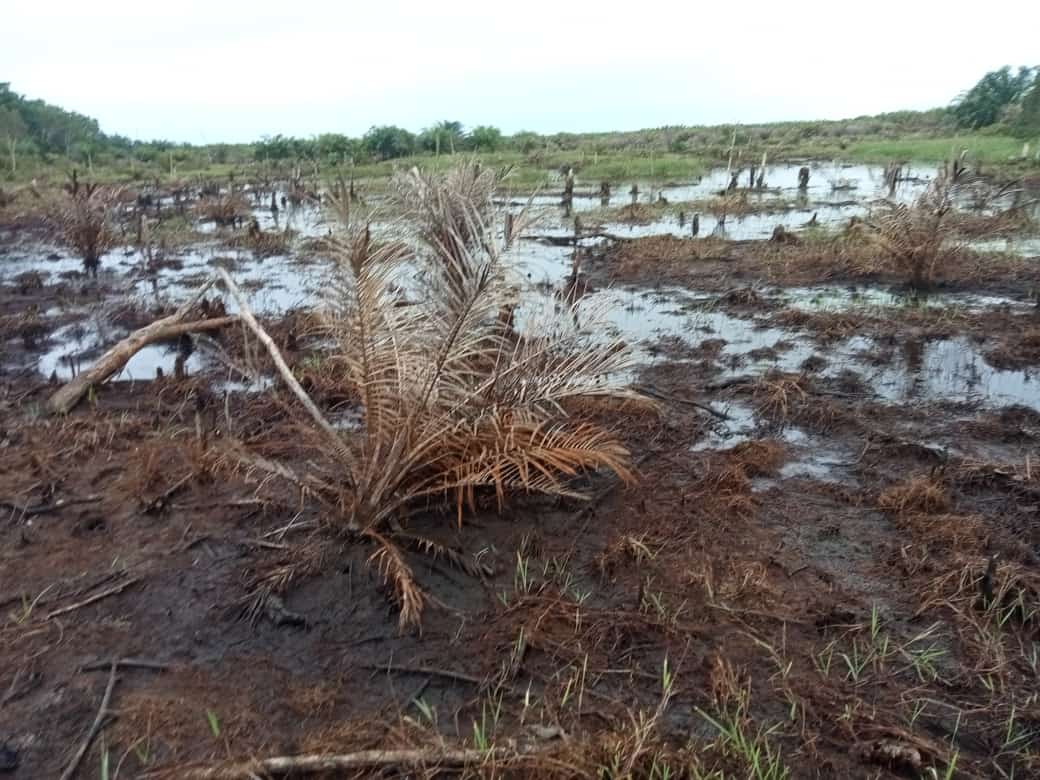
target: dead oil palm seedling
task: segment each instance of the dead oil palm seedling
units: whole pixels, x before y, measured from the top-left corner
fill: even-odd
[[[292,245],[293,234],[288,225],[282,230],[265,230],[261,228],[257,219],[253,217],[244,236],[236,236],[230,243],[234,246],[244,246],[250,249],[256,258],[265,258],[287,253]]]
[[[222,227],[241,225],[251,214],[250,205],[243,194],[231,191],[220,195],[207,196],[196,205],[195,210],[198,217],[204,221],[212,222],[216,225]]]
[[[124,193],[122,188],[104,186],[92,183],[80,183],[74,176],[66,191],[49,205],[46,212],[48,221],[63,244],[78,255],[83,262],[85,271],[96,277],[102,257],[119,243],[119,238],[115,226]]]
[[[942,166],[925,191],[911,204],[884,200],[868,223],[870,240],[880,250],[889,269],[904,276],[910,289],[919,292],[927,291],[934,283],[938,272],[954,264],[967,249],[960,237],[970,231],[975,238],[980,236],[979,212],[1007,192],[1007,187],[986,195],[980,195],[986,185],[965,166],[963,153],[959,158]],[[988,224],[1001,224],[997,218]],[[966,210],[969,206],[976,211],[972,214]]]
[[[320,442],[309,461],[320,464],[305,480],[324,507],[328,525],[375,543],[370,562],[376,564],[397,597],[402,628],[418,624],[425,600],[400,545],[465,563],[461,555],[404,528],[410,517],[450,505],[457,523],[487,495],[501,507],[513,493],[583,497],[573,478],[602,468],[627,481],[634,478],[628,451],[611,431],[565,411],[572,402],[637,397],[623,378],[632,357],[623,342],[597,340],[592,334],[596,313],[580,303],[525,313],[518,331],[510,315],[520,302],[497,234],[492,199],[499,175],[471,161],[436,177],[416,170],[397,176],[392,183],[394,203],[406,215],[396,227],[408,230],[407,235],[376,234],[367,221],[357,219],[348,201],[335,205],[343,224],[329,243],[337,266],[321,328],[334,378],[358,400],[359,428],[345,432],[332,427],[297,383],[296,396],[309,410],[314,440]],[[281,360],[272,342],[268,347],[277,362]],[[284,475],[287,467],[271,464]]]

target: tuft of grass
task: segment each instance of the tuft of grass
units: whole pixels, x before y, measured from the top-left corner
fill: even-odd
[[[213,737],[219,739],[221,734],[221,730],[219,718],[213,710],[207,710],[205,714],[208,726]]]
[[[736,696],[730,693],[723,694],[723,699],[717,698],[717,710],[712,715],[698,707],[694,709],[718,734],[715,746],[723,755],[741,764],[742,774],[751,780],[785,780],[790,777],[790,771],[784,763],[781,751],[770,742],[773,730],[754,726],[746,713],[747,702],[746,689]]]
[[[741,466],[748,477],[768,476],[774,474],[786,459],[786,451],[784,446],[781,442],[771,439],[764,439],[739,443],[730,450],[731,457]]]
[[[789,419],[797,408],[807,401],[810,381],[805,375],[797,374],[770,373],[765,375],[756,383],[753,394],[757,403],[756,410],[760,416],[783,423]]]
[[[1023,140],[1004,135],[962,134],[933,137],[912,136],[890,139],[863,139],[850,142],[841,153],[842,157],[850,160],[868,163],[886,163],[893,160],[922,163],[938,163],[966,152],[969,159],[986,164],[1004,163],[1019,157]]]
[[[952,502],[942,484],[929,476],[917,476],[888,488],[878,496],[878,505],[881,509],[902,514],[909,513],[917,513],[932,514],[949,512],[952,506]]]

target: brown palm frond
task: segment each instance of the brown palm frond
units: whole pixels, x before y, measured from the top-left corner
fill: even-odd
[[[264,615],[272,597],[285,592],[294,581],[314,574],[323,568],[326,548],[320,544],[306,542],[291,549],[287,558],[280,559],[272,565],[261,568],[251,579],[247,594],[241,599],[242,616],[255,625]]]
[[[967,213],[968,207],[981,208],[990,202],[993,196],[984,194],[987,186],[980,177],[971,173],[963,163],[963,153],[960,158],[943,166],[925,191],[911,204],[882,201],[868,224],[872,237],[893,270],[906,275],[910,286],[916,289],[923,289],[931,284],[937,272],[960,254],[965,247],[958,237],[970,232],[978,233],[982,226],[978,214]],[[993,227],[1001,223],[999,219],[988,219],[984,222]],[[1002,188],[997,197],[1007,194]]]
[[[375,563],[385,582],[392,588],[400,609],[399,628],[402,632],[413,626],[419,626],[424,603],[424,595],[415,580],[412,570],[404,559],[399,548],[383,535],[369,528],[364,534],[377,544],[377,549],[369,558],[369,563]]]
[[[475,577],[486,577],[494,574],[493,568],[489,565],[470,558],[457,549],[441,543],[427,537],[401,532],[394,533],[393,539],[404,543],[416,551],[434,558],[441,558],[457,569]]]
[[[634,482],[634,475],[629,466],[630,454],[611,433],[586,422],[570,428],[563,424],[542,424],[493,418],[488,421],[479,421],[472,430],[462,430],[443,441],[444,448],[434,464],[439,474],[433,484],[415,492],[419,495],[454,492],[460,513],[465,502],[473,506],[474,490],[479,487],[494,488],[500,504],[504,503],[507,493],[524,492],[583,498],[582,493],[569,487],[567,481],[581,474],[603,468],[613,471],[625,482]]]
[[[598,306],[590,306],[583,300],[561,305],[553,301],[539,310],[527,311],[521,319],[522,336],[505,346],[511,353],[497,355],[495,368],[481,383],[477,391],[491,404],[523,406],[558,413],[564,401],[582,398],[623,398],[635,400],[643,398],[629,385],[629,372],[634,366],[634,357],[626,343],[619,339],[605,340],[594,335],[603,332],[600,324],[605,318],[608,301]]]
[[[498,178],[494,170],[483,166],[475,159],[469,159],[440,175],[425,173],[416,167],[395,177],[392,182],[396,199],[407,210],[409,217],[416,225],[423,242],[436,249],[442,260],[451,261],[466,253],[468,249],[486,239],[481,227],[492,210],[492,200],[498,185]]]
[[[404,222],[376,221],[347,202],[332,204],[344,223],[328,243],[338,263],[321,324],[332,353],[330,380],[359,400],[360,429],[341,434],[342,446],[318,445],[313,460],[323,460],[322,475],[341,473],[342,524],[370,537],[378,546],[371,559],[393,590],[401,609],[401,628],[417,623],[425,601],[409,565],[390,537],[402,534],[400,523],[420,509],[436,504],[474,508],[478,491],[494,492],[500,506],[515,492],[580,497],[575,478],[603,468],[630,482],[634,478],[629,453],[612,432],[571,417],[566,411],[592,399],[638,398],[628,386],[631,356],[625,343],[601,339],[596,323],[603,313],[584,302],[552,306],[543,312],[522,311],[518,324],[503,320],[501,312],[522,309],[516,284],[509,278],[507,248],[497,228],[492,196],[498,184],[494,173],[471,162],[440,176],[413,171],[395,179],[395,197],[405,208]],[[418,548],[462,560],[430,542]]]
[[[239,474],[244,481],[257,484],[256,493],[261,493],[270,479],[294,485],[299,489],[301,501],[308,498],[316,500],[328,511],[340,510],[343,502],[341,488],[311,471],[305,474],[300,474],[282,462],[264,457],[245,448],[241,442],[229,438],[221,442],[213,444],[211,456],[213,470]]]

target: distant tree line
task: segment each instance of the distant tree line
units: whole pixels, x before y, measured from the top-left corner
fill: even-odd
[[[0,170],[7,168],[9,172],[16,173],[20,161],[27,159],[39,160],[46,163],[58,160],[79,163],[89,166],[119,161],[148,163],[159,162],[172,167],[203,153],[208,163],[238,147],[227,144],[218,144],[202,147],[163,141],[137,141],[120,135],[103,133],[95,119],[63,109],[38,99],[30,99],[13,91],[9,82],[0,82],[0,150],[3,154]]]
[[[11,90],[9,83],[0,82],[0,139],[12,170],[16,169],[19,156],[23,154],[58,154],[69,156],[82,147],[90,147],[105,139],[99,128],[97,121],[77,113],[68,111],[39,100],[29,100]]]
[[[893,138],[906,133],[943,133],[958,128],[1016,134],[1030,139],[1040,134],[1040,66],[1012,68],[1008,66],[984,75],[979,82],[956,98],[948,108],[897,112],[836,122],[790,122],[734,127],[667,127],[627,132],[539,134],[523,131],[508,135],[487,124],[466,129],[460,121],[440,120],[418,133],[393,125],[372,126],[361,138],[331,132],[304,139],[274,134],[254,143],[196,145],[159,140],[140,141],[101,132],[97,120],[14,92],[9,83],[0,82],[0,170],[15,175],[24,161],[81,165],[114,165],[135,176],[203,169],[214,164],[241,165],[250,162],[287,162],[320,165],[363,164],[423,154],[441,155],[468,152],[514,151],[529,155],[556,150],[604,153],[640,151],[697,152],[711,154],[716,147],[728,148],[736,131],[738,143],[793,144],[816,138],[842,143],[849,137],[880,135]]]
[[[951,111],[958,126],[970,129],[980,129],[1000,124],[1023,136],[1033,136],[1040,131],[1040,66],[1031,67],[1023,66],[1014,71],[1009,65],[1000,69],[987,73],[970,89],[961,94],[952,104]]]
[[[494,126],[482,125],[468,130],[458,121],[440,121],[417,134],[396,126],[374,126],[359,139],[336,133],[326,133],[310,138],[298,138],[279,135],[265,137],[256,143],[195,145],[162,140],[140,141],[102,132],[96,120],[37,99],[30,99],[13,91],[9,83],[0,82],[0,168],[15,175],[20,162],[30,159],[48,163],[60,160],[90,167],[116,163],[144,175],[144,167],[174,172],[184,167],[195,168],[224,163],[240,164],[250,161],[307,161],[333,165],[379,161],[426,153],[445,154],[474,151],[492,152],[505,148],[534,149],[542,142],[534,133],[519,133],[509,138]]]
[[[374,126],[360,138],[352,138],[341,134],[327,133],[309,139],[288,137],[281,135],[266,137],[254,145],[254,155],[257,160],[321,160],[339,163],[387,160],[424,153],[449,154],[466,151],[496,151],[506,146],[509,141],[498,128],[485,125],[477,126],[467,132],[461,122],[444,120],[416,134],[394,125]]]

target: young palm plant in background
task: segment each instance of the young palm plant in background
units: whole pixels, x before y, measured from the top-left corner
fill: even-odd
[[[324,334],[332,345],[335,380],[358,396],[362,423],[356,432],[322,433],[330,466],[322,478],[339,486],[340,523],[345,529],[373,540],[378,548],[373,558],[396,592],[402,627],[418,623],[424,600],[394,537],[430,551],[439,549],[432,541],[407,534],[401,524],[418,512],[448,504],[459,523],[480,490],[496,494],[500,505],[511,492],[575,496],[574,476],[603,468],[628,481],[632,478],[629,454],[612,432],[564,411],[572,402],[611,398],[638,398],[622,378],[631,358],[623,343],[593,338],[588,329],[595,314],[568,306],[529,316],[525,326],[515,331],[512,316],[518,305],[518,287],[510,282],[492,206],[498,175],[472,161],[436,177],[413,170],[393,180],[394,199],[416,241],[375,237],[367,225],[354,219],[348,202],[337,205],[343,227],[331,243],[339,268],[324,317]]]
[[[118,241],[115,225],[124,192],[121,188],[103,186],[91,183],[81,184],[74,178],[61,199],[50,205],[47,211],[48,220],[61,242],[78,255],[83,262],[85,270],[96,278],[102,256],[115,247]]]
[[[884,201],[870,223],[872,235],[883,255],[884,262],[894,270],[905,275],[910,289],[917,292],[925,291],[933,284],[937,271],[963,251],[964,245],[958,239],[970,225],[978,236],[985,232],[985,219],[980,226],[977,215],[984,212],[987,203],[979,201],[979,177],[968,172],[962,157],[943,165],[926,190],[911,204]],[[1009,188],[1002,188],[989,195],[988,200],[997,200],[1008,192]],[[964,210],[970,205],[976,209],[976,215],[969,215]],[[999,214],[990,218],[993,225],[999,224]]]

